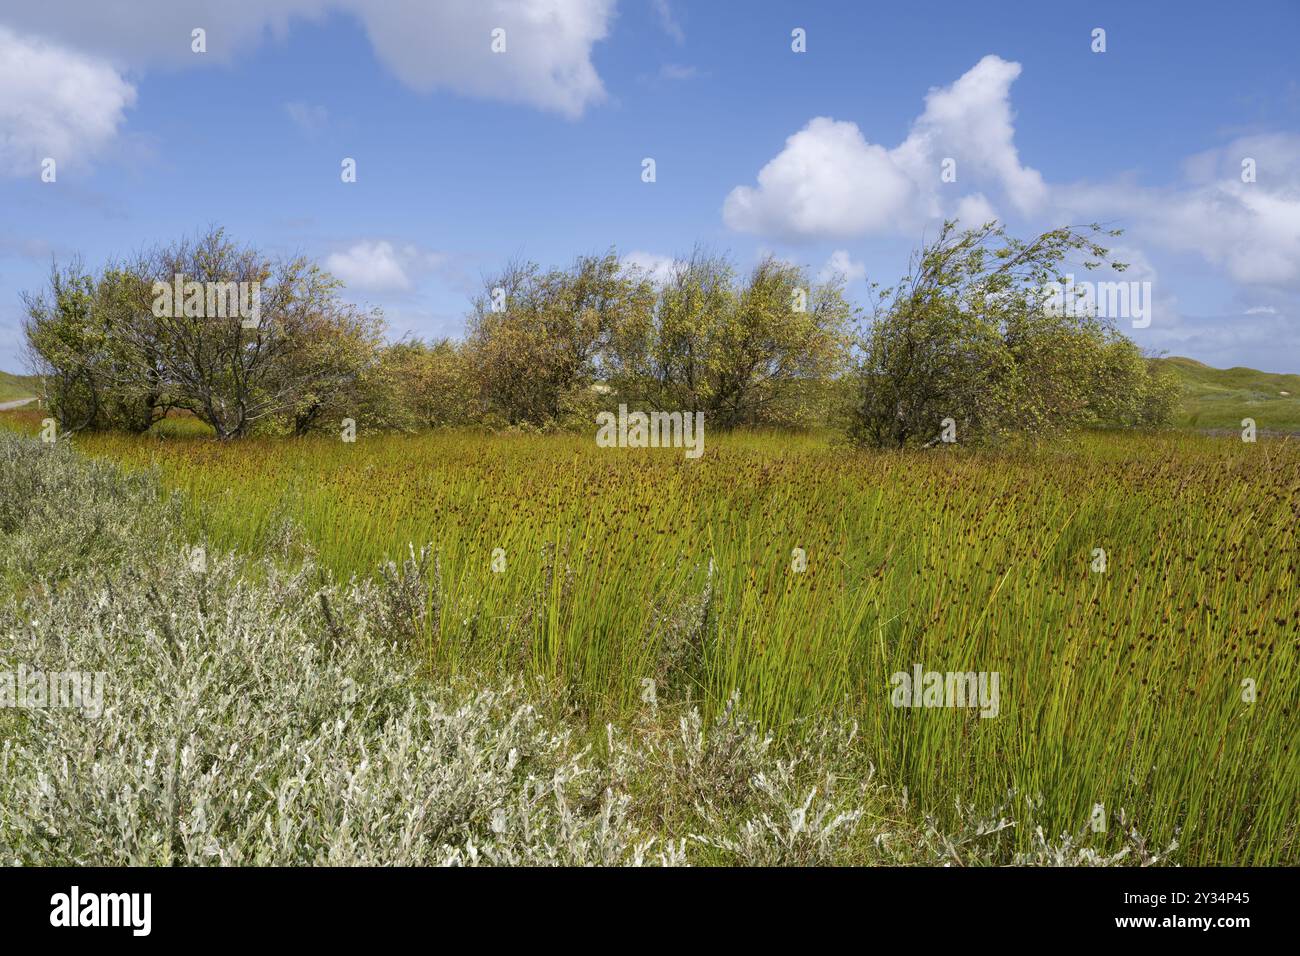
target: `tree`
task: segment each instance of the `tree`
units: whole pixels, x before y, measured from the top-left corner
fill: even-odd
[[[95,291],[93,278],[86,273],[79,260],[62,269],[55,265],[51,268],[48,290],[22,294],[26,313],[23,324],[29,367],[43,378],[46,404],[64,432],[74,432],[98,426],[104,419],[102,384],[99,367],[103,344],[100,332],[91,319]]]
[[[690,257],[678,260],[657,287],[654,308],[634,322],[623,323],[613,342],[611,367],[618,392],[657,408],[705,413],[707,422],[723,428],[744,424],[802,424],[814,417],[813,401],[820,385],[843,370],[854,311],[844,298],[842,278],[814,286],[800,268],[769,257],[760,262],[741,284],[729,259],[697,248]]]
[[[373,395],[381,399],[387,426],[400,430],[466,425],[478,421],[481,415],[475,381],[465,347],[449,339],[440,339],[428,344],[417,339],[395,343],[385,349],[374,375]]]
[[[1059,273],[1071,255],[1084,254],[1083,268],[1095,268],[1107,260],[1108,251],[1097,242],[1101,227],[1052,229],[1027,242],[1009,236],[995,221],[961,233],[948,221],[937,238],[913,256],[909,272],[897,286],[878,292],[873,321],[862,344],[857,401],[848,435],[853,442],[881,448],[935,443],[946,419],[952,419],[959,441],[986,441],[1012,431],[1035,432],[1135,419],[1130,403],[1139,394],[1155,395],[1161,390],[1145,381],[1146,364],[1130,360],[1138,354],[1130,341],[1091,311],[1053,308],[1047,291],[1066,278]],[[1159,419],[1158,401],[1150,403],[1146,424]],[[1111,267],[1122,272],[1126,265],[1111,261]]]
[[[360,391],[368,382],[383,342],[382,314],[362,312],[340,300],[338,280],[301,258],[274,259],[230,241],[219,228],[194,239],[179,241],[123,264],[113,263],[94,278],[77,261],[64,270],[54,268],[48,290],[27,297],[25,329],[31,365],[46,376],[50,405],[64,429],[121,428],[144,431],[174,407],[188,409],[225,440],[263,429],[305,434],[364,401]]]
[[[363,410],[373,406],[371,393],[375,387],[384,344],[384,320],[380,311],[364,312],[338,300],[333,291],[340,285],[332,279],[325,279],[316,301],[316,308],[305,312],[299,319],[292,346],[284,351],[282,369],[278,372],[293,388],[292,405],[287,414],[289,428],[296,437],[321,428],[336,428],[344,417],[366,422]]]
[[[648,284],[629,276],[612,250],[604,255],[579,257],[570,269],[544,272],[534,263],[512,263],[498,276],[488,279],[470,317],[467,347],[475,380],[486,412],[510,425],[552,426],[590,420],[598,398],[593,390],[619,323],[638,321],[638,314],[650,308],[653,300]]]
[[[53,266],[47,290],[23,295],[27,315],[23,321],[29,364],[44,378],[47,403],[64,432],[113,427],[141,433],[168,412],[170,396],[158,372],[123,332],[135,320],[131,303],[137,290],[137,280],[128,270],[110,266],[98,280],[87,272],[78,259],[67,267]]]
[[[284,422],[298,435],[316,426],[328,408],[359,379],[381,341],[382,319],[377,313],[361,313],[338,299],[339,281],[302,258],[273,259],[229,241],[221,229],[213,229],[193,241],[183,240],[154,252],[139,268],[151,278],[152,301],[146,318],[131,327],[132,344],[156,366],[175,391],[177,403],[211,426],[220,440],[237,437]],[[196,283],[203,299],[186,291],[183,304],[166,287],[190,288],[184,283]]]

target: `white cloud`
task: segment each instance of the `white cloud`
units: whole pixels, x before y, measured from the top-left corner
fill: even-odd
[[[950,86],[932,89],[926,96],[926,109],[913,125],[907,140],[894,151],[894,157],[920,183],[933,188],[941,159],[951,157],[957,161],[958,182],[965,181],[973,170],[978,177],[994,180],[1019,212],[1030,215],[1042,206],[1047,189],[1039,172],[1021,164],[1014,140],[1013,115],[1010,104],[1010,86],[1021,73],[1021,65],[989,54]]]
[[[446,260],[441,254],[424,251],[411,244],[396,245],[386,240],[361,240],[342,251],[333,253],[326,257],[325,268],[351,288],[382,292],[402,292],[411,289],[417,280],[426,274],[444,265]]]
[[[87,2],[71,17],[61,4],[16,4],[4,12],[7,24],[56,38],[128,66],[198,66],[229,61],[257,47],[267,34],[283,36],[297,19],[317,20],[338,12],[357,17],[382,63],[410,88],[423,92],[444,89],[468,95],[517,102],[576,118],[606,95],[590,57],[592,46],[607,35],[615,0],[374,0],[224,0],[220,5],[194,0],[134,0],[130,3]],[[207,54],[198,55],[191,51],[191,30],[198,25],[207,31]],[[491,30],[506,29],[506,53],[492,53]]]
[[[795,239],[834,239],[889,232],[913,233],[925,220],[953,213],[973,219],[986,216],[993,208],[982,192],[958,197],[953,183],[943,183],[940,178],[944,159],[956,160],[957,183],[984,182],[998,187],[1011,204],[1023,214],[1038,210],[1048,194],[1040,173],[1021,164],[1015,145],[1009,89],[1022,67],[988,55],[950,86],[930,90],[923,113],[914,121],[906,139],[892,150],[867,141],[856,124],[821,116],[787,139],[785,148],[759,171],[757,187],[737,186],[724,202],[724,221],[734,230]]]
[[[424,0],[347,0],[360,17],[381,60],[409,87],[424,92],[444,88],[477,96],[524,103],[577,118],[588,106],[605,100],[605,90],[590,58],[592,46],[607,35],[615,0],[443,0],[433,5]],[[491,52],[491,31],[499,26],[506,31],[506,53]]]
[[[963,197],[958,201],[953,212],[953,217],[958,220],[962,228],[975,228],[991,220],[1000,219],[999,215],[991,204],[982,193],[975,193]]]
[[[22,36],[0,25],[0,174],[37,177],[44,157],[54,158],[59,168],[81,164],[103,149],[114,137],[127,109],[135,103],[136,91],[110,64],[96,57],[82,54],[37,38]]]
[[[626,265],[633,267],[644,273],[654,282],[666,282],[674,276],[676,269],[676,261],[673,257],[642,251],[633,251],[621,257],[621,261]]]
[[[1300,321],[1300,313],[1293,311],[1289,314],[1263,315],[1246,318],[1229,314],[1197,316],[1178,315],[1171,322],[1158,320],[1143,334],[1133,333],[1142,344],[1170,354],[1192,356],[1215,367],[1223,368],[1240,365],[1276,372],[1294,372],[1299,355],[1294,345],[1296,324]]]
[[[828,261],[819,274],[819,281],[824,282],[837,275],[841,276],[849,283],[865,279],[867,273],[865,265],[852,259],[847,250],[838,249],[833,251]]]
[[[916,187],[883,147],[866,142],[856,124],[819,116],[787,139],[785,148],[758,172],[758,187],[737,186],[727,197],[723,209],[724,220],[729,227],[738,231],[800,239],[847,238],[890,228],[916,199]]]
[[[1013,211],[1045,228],[1068,222],[1108,221],[1125,227],[1131,240],[1201,257],[1241,284],[1270,288],[1300,289],[1300,134],[1253,135],[1189,158],[1181,182],[1165,187],[1145,187],[1123,179],[1100,183],[1047,184],[1038,171],[1023,164],[1016,147],[1009,88],[1022,71],[1020,65],[989,55],[951,85],[932,89],[904,141],[891,149],[869,142],[854,123],[818,116],[787,140],[783,150],[759,170],[756,186],[738,186],[725,198],[723,221],[734,230],[790,240],[837,240],[875,233],[913,236],[935,218],[959,218],[967,228],[1000,216],[984,189],[993,189]],[[956,182],[941,181],[944,160],[955,160]],[[1253,160],[1256,182],[1242,182],[1242,161]]]
[[[1072,217],[1088,220],[1112,218],[1125,222],[1132,236],[1173,250],[1198,255],[1244,285],[1300,289],[1300,134],[1274,134],[1239,139],[1221,148],[1198,154],[1186,162],[1184,182],[1165,188],[1143,187],[1127,181],[1097,184],[1075,184],[1052,187],[1052,202],[1059,218]],[[1241,159],[1256,160],[1257,181],[1248,183],[1241,180]]]

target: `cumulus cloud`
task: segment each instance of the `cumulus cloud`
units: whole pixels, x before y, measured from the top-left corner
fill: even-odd
[[[1014,140],[1015,133],[1009,88],[1022,71],[1021,65],[989,54],[949,87],[932,89],[926,96],[926,109],[914,123],[906,141],[894,151],[895,160],[906,168],[917,182],[933,190],[942,158],[956,159],[959,183],[973,172],[977,177],[997,183],[1008,200],[1023,214],[1031,214],[1040,209],[1046,197],[1046,186],[1039,171],[1022,165]]]
[[[953,210],[952,217],[957,219],[963,228],[974,228],[992,220],[1001,218],[994,207],[982,193],[975,193],[964,197],[957,202]]]
[[[1300,289],[1300,134],[1253,135],[1189,158],[1179,182],[1157,188],[1122,180],[1097,183],[1047,183],[1040,173],[1022,162],[1017,149],[1010,89],[1022,66],[990,54],[949,86],[931,89],[905,140],[891,149],[869,141],[855,123],[819,116],[786,140],[785,147],[759,170],[756,186],[738,186],[725,198],[723,221],[734,230],[793,241],[832,241],[874,234],[912,235],[937,218],[958,218],[967,228],[1001,216],[986,190],[1018,215],[1044,226],[1073,222],[1111,221],[1125,226],[1131,239],[1204,258],[1239,283],[1273,288]],[[954,161],[955,182],[942,181],[945,159]],[[1255,181],[1243,181],[1243,162],[1248,160]]]
[[[4,13],[8,24],[62,41],[130,67],[201,65],[226,62],[248,53],[268,36],[285,36],[297,20],[319,20],[337,13],[357,18],[382,63],[410,88],[423,92],[443,89],[464,94],[516,102],[574,117],[605,98],[604,86],[589,57],[593,46],[607,35],[615,0],[364,0],[224,0],[220,5],[197,0],[134,0],[130,3],[88,3],[72,17],[57,4],[16,4]],[[191,29],[201,26],[207,33],[207,53],[199,56],[191,51]],[[506,52],[491,52],[491,31],[499,27],[506,31]]]
[[[838,275],[842,277],[847,282],[859,281],[865,279],[867,272],[865,265],[852,259],[847,250],[839,249],[833,251],[828,261],[819,274],[819,281],[824,282]]]
[[[111,141],[136,98],[136,90],[109,62],[34,37],[21,35],[0,25],[0,174],[38,176],[42,159],[52,157],[60,167],[83,163],[100,151]]]
[[[446,260],[443,255],[422,250],[411,244],[397,245],[387,240],[360,240],[344,250],[333,253],[326,257],[325,268],[351,288],[379,292],[402,292],[410,290],[418,279],[444,265]]]
[[[915,199],[916,187],[883,147],[866,142],[856,124],[819,116],[786,140],[785,148],[759,171],[757,187],[738,186],[727,196],[722,213],[727,226],[738,231],[798,239],[847,238],[889,228]]]
[[[1052,188],[1052,201],[1060,216],[1121,219],[1129,225],[1131,235],[1173,250],[1199,255],[1242,284],[1294,289],[1300,288],[1300,134],[1273,134],[1240,138],[1225,146],[1196,155],[1186,162],[1182,182],[1158,189],[1127,182],[1069,184]],[[1254,160],[1255,182],[1242,181],[1242,160]]]
[[[924,111],[913,123],[906,140],[891,149],[869,142],[855,123],[824,117],[815,118],[786,141],[785,148],[759,171],[756,187],[738,186],[726,197],[723,220],[734,230],[798,240],[848,238],[874,233],[913,232],[923,221],[953,212],[974,220],[993,210],[983,193],[964,194],[940,180],[944,159],[953,159],[959,184],[971,180],[997,186],[1018,212],[1029,213],[1041,208],[1048,193],[1040,173],[1022,164],[1014,143],[1013,116],[1009,102],[1010,86],[1022,70],[1020,65],[989,55],[948,87],[932,89],[926,96]]]
[[[347,0],[347,4],[362,20],[379,57],[408,87],[424,92],[444,88],[471,95],[519,102],[575,117],[606,98],[603,84],[590,58],[592,46],[607,35],[615,0],[444,0],[432,5],[423,0]],[[493,53],[490,44],[492,29],[505,29],[506,53]]]

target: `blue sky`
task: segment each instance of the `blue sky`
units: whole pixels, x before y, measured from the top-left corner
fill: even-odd
[[[0,7],[0,369],[21,369],[20,292],[42,284],[51,260],[79,254],[90,265],[220,223],[237,238],[273,251],[317,257],[347,281],[350,299],[384,308],[394,335],[459,335],[470,293],[505,260],[522,256],[550,265],[611,247],[651,270],[700,242],[731,253],[744,268],[768,251],[821,272],[843,271],[853,297],[865,300],[866,280],[893,281],[913,247],[946,216],[999,217],[1017,234],[1097,220],[1126,228],[1117,244],[1131,280],[1151,282],[1152,324],[1128,332],[1144,346],[1219,364],[1300,372],[1300,3],[1014,3],[686,2],[682,0],[97,0],[0,3]],[[357,183],[341,182],[342,158],[357,160]],[[192,52],[192,28],[205,29],[207,53]],[[505,53],[491,52],[491,30],[505,28]],[[655,159],[656,182],[642,182],[642,159]],[[806,53],[791,50],[793,29],[806,30]],[[956,182],[941,181],[942,160],[955,160]],[[56,159],[56,181],[42,182],[44,158]],[[1242,159],[1254,160],[1255,181],[1242,182]],[[1105,52],[1092,52],[1096,27],[1105,29]]]

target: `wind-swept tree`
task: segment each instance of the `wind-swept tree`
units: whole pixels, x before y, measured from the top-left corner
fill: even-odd
[[[1120,405],[1139,394],[1156,394],[1160,390],[1147,382],[1147,364],[1121,360],[1133,344],[1093,311],[1052,308],[1049,290],[1066,280],[1061,272],[1072,256],[1083,256],[1082,267],[1092,270],[1108,260],[1108,251],[1098,241],[1108,235],[1098,226],[1053,229],[1027,241],[1008,236],[995,221],[960,233],[953,222],[946,222],[939,236],[913,256],[908,275],[895,287],[878,291],[874,319],[863,341],[855,408],[849,432],[852,441],[877,448],[936,443],[950,418],[959,442],[983,441],[1008,432],[1041,432],[1115,420]],[[1157,402],[1146,407],[1158,419]],[[1111,261],[1111,267],[1122,272],[1126,265]]]

